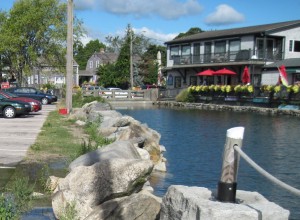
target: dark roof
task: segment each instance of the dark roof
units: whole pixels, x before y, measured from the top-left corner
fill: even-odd
[[[117,53],[105,52],[95,52],[94,55],[98,57],[103,61],[101,62],[105,64],[110,63],[112,63],[116,62],[117,58],[118,58],[118,54]]]
[[[264,68],[276,68],[282,65],[286,66],[287,67],[300,67],[300,58],[291,58],[283,60],[282,60],[272,63],[268,65],[265,65]]]
[[[268,24],[253,26],[239,28],[220,30],[211,31],[207,31],[184,37],[176,39],[166,42],[166,44],[172,44],[176,43],[189,42],[198,40],[211,39],[215,38],[237,36],[253,34],[262,33],[269,34],[278,31],[283,30],[294,27],[299,27],[300,25],[300,20],[295,20],[293,21],[289,21],[277,23]]]

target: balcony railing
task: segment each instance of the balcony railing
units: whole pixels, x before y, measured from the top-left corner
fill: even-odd
[[[197,55],[185,55],[179,56],[181,55],[172,56],[172,60],[174,61],[174,65],[184,65],[195,64],[216,63],[220,63],[237,62],[248,61],[252,58],[253,54],[253,50],[240,50],[238,51],[234,51],[219,53],[209,53]],[[282,60],[283,58],[283,53],[273,52],[269,52],[263,53],[263,51],[256,51],[255,55],[256,59],[268,61]]]

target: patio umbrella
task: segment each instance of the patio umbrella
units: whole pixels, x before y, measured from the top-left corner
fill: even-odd
[[[236,75],[236,73],[228,69],[225,68],[215,71],[214,75]]]
[[[245,66],[242,76],[242,81],[245,85],[246,84],[250,83],[250,75],[249,70],[247,66]]]
[[[213,76],[215,72],[216,71],[210,70],[212,69],[207,69],[207,70],[197,73],[196,76]]]
[[[284,65],[282,65],[277,69],[279,69],[280,77],[282,84],[287,87],[288,86],[288,82],[286,70]]]

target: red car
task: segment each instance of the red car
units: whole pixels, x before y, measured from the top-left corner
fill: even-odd
[[[42,109],[42,105],[40,101],[30,98],[25,97],[21,97],[11,93],[1,90],[0,91],[0,95],[6,98],[13,100],[17,100],[29,103],[31,106],[33,112],[36,112],[41,110]]]

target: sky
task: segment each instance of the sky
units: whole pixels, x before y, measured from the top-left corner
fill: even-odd
[[[82,20],[84,26],[87,31],[87,36],[82,40],[84,44],[91,40],[98,39],[105,44],[105,37],[110,36],[124,35],[127,25],[130,24],[136,34],[142,34],[157,43],[163,43],[172,39],[180,33],[186,32],[193,27],[198,27],[205,31],[214,30],[219,30],[280,22],[294,20],[300,20],[300,0],[284,0],[280,1],[272,0],[73,0],[75,5],[74,14],[78,19]],[[0,9],[8,12],[17,0],[0,0]],[[68,0],[60,0],[64,3]]]

